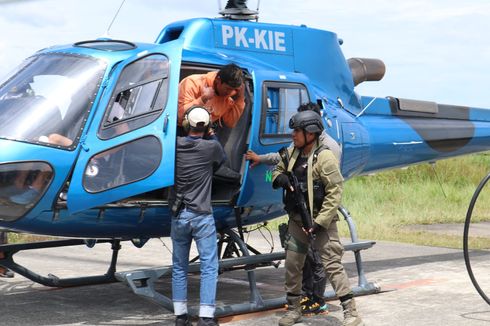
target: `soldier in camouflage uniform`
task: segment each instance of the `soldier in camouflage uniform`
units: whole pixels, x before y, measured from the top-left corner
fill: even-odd
[[[279,321],[279,326],[290,326],[301,320],[301,311],[300,300],[302,281],[302,271],[309,244],[308,233],[315,234],[314,246],[320,254],[328,278],[341,302],[344,312],[343,326],[356,326],[364,325],[358,314],[348,278],[341,261],[344,250],[339,238],[337,227],[338,216],[337,211],[340,204],[343,185],[343,179],[339,169],[337,160],[330,150],[323,148],[318,140],[319,134],[324,130],[321,117],[313,111],[303,111],[294,115],[289,122],[289,126],[293,131],[294,148],[288,148],[289,161],[286,167],[284,161],[279,162],[273,173],[273,187],[278,188],[282,187],[285,191],[284,202],[289,219],[288,229],[290,236],[287,243],[285,267],[286,271],[286,281],[285,288],[287,293],[288,311]],[[301,218],[294,198],[288,173],[294,173],[300,184],[311,215],[314,219],[313,227],[307,231],[303,226]]]

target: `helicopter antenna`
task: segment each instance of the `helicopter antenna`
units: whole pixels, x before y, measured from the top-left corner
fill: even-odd
[[[122,1],[114,16],[107,29],[104,35],[104,37],[105,37],[109,38],[109,34],[110,30],[120,11],[126,0],[122,0]]]

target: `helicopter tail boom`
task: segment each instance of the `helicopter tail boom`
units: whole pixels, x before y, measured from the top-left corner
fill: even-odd
[[[418,163],[434,161],[446,158],[490,150],[490,110],[484,109],[459,106],[438,104],[434,102],[429,102],[389,97],[385,99],[375,98],[362,98],[362,103],[370,103],[370,107],[366,107],[357,117],[366,129],[365,139],[369,149],[365,151],[365,164],[362,170],[355,174],[365,174],[380,170],[405,166]]]

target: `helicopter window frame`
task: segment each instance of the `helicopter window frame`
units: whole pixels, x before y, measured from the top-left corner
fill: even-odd
[[[261,116],[259,138],[260,143],[264,145],[270,145],[291,142],[291,132],[283,133],[267,133],[265,132],[268,115],[271,109],[269,101],[268,90],[272,88],[283,89],[289,89],[298,90],[300,96],[298,100],[299,104],[294,109],[295,114],[300,103],[301,104],[310,102],[310,95],[307,88],[304,84],[297,82],[264,81],[263,81],[262,85]],[[285,111],[283,103],[278,103],[277,110],[278,110],[277,115],[281,115]],[[307,98],[300,98],[303,91]],[[287,122],[284,124],[289,130]]]
[[[147,126],[159,118],[165,110],[168,99],[170,60],[167,56],[161,53],[151,53],[127,64],[121,71],[118,79],[115,85],[98,130],[97,136],[103,140],[107,140]],[[161,57],[160,62],[163,66],[161,73],[153,76],[132,82],[122,86],[119,85],[123,79],[125,71],[134,65],[148,59],[156,60],[155,57]],[[152,84],[154,85],[153,96],[149,102],[148,109],[143,112],[139,112],[138,108],[141,107],[140,97]],[[124,100],[124,105],[119,104]]]

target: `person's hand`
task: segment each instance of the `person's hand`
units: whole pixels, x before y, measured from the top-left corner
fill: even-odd
[[[315,234],[323,228],[323,227],[315,222],[314,221],[312,228],[311,227],[308,231],[309,234]]]
[[[214,128],[210,127],[209,129],[208,127],[207,135],[205,136],[210,137],[214,137],[216,134]]]
[[[231,96],[231,98],[235,101],[241,98],[244,98],[245,94],[245,86],[243,83],[242,85],[234,90]]]
[[[260,164],[260,160],[259,155],[254,152],[250,150],[248,150],[245,155],[245,159],[249,161],[251,161],[250,164],[250,168],[252,168],[259,164]]]
[[[294,191],[294,189],[291,184],[289,178],[285,173],[281,173],[275,178],[273,184],[274,188],[278,188],[281,187],[287,190]]]
[[[205,103],[211,99],[216,95],[213,87],[204,87],[202,93],[201,98],[204,103]]]

